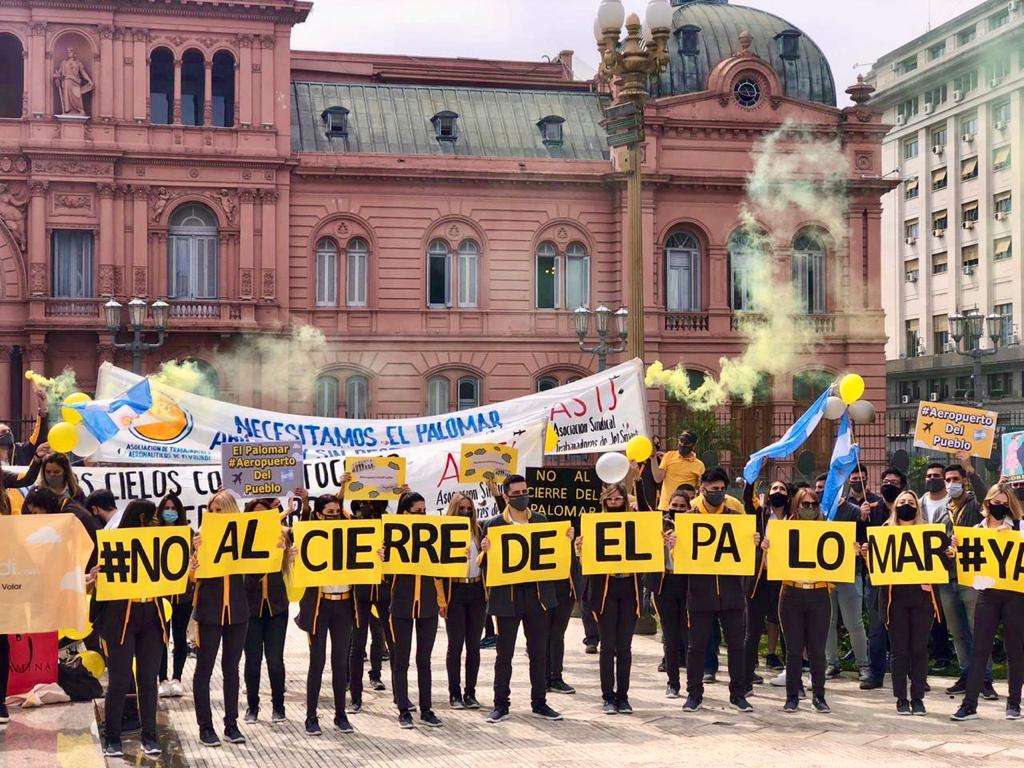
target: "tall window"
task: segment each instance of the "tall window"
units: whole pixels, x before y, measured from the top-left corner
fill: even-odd
[[[168,244],[169,250],[169,294],[171,298],[184,299],[215,299],[218,295],[218,244],[217,221],[212,211],[204,205],[192,203],[181,206],[172,215],[170,220]]]
[[[345,417],[349,418],[360,419],[368,418],[369,412],[369,380],[363,375],[353,375],[348,377],[345,383]]]
[[[557,379],[553,377],[542,377],[537,380],[536,385],[536,390],[538,393],[554,389],[558,387],[559,383]]]
[[[188,126],[200,126],[204,124],[205,84],[206,72],[203,54],[199,50],[192,49],[185,52],[182,58],[181,77],[181,123]]]
[[[219,51],[214,55],[212,63],[212,122],[215,127],[233,127],[235,118],[234,113],[235,89],[235,58],[229,51]]]
[[[458,251],[458,306],[470,308],[478,306],[478,272],[480,247],[474,240],[465,240],[460,245]]]
[[[566,264],[566,299],[565,304],[567,309],[574,309],[589,305],[590,267],[590,259],[585,247],[581,243],[575,242],[570,244],[566,250],[565,258]]]
[[[337,417],[339,394],[339,381],[333,376],[327,375],[316,378],[314,387],[315,415],[319,417],[330,418]]]
[[[157,48],[150,54],[150,121],[155,124],[171,124],[173,115],[174,81],[174,57],[171,51],[165,48]]]
[[[346,304],[350,307],[364,307],[368,305],[368,271],[369,247],[366,240],[357,237],[352,239],[347,246],[346,261]]]
[[[451,265],[452,257],[448,242],[439,239],[431,242],[428,248],[428,306],[432,308],[445,308],[451,306]]]
[[[995,315],[1005,318],[1002,324],[1001,329],[1000,345],[1006,346],[1011,344],[1014,336],[1013,307],[1012,303],[995,304],[993,310]]]
[[[332,238],[323,238],[317,243],[316,254],[316,305],[320,307],[333,307],[338,305],[338,245]]]
[[[820,232],[809,231],[800,234],[794,241],[793,252],[793,277],[798,296],[799,306],[805,314],[820,314],[826,312],[825,250]]]
[[[427,415],[439,415],[451,411],[450,404],[450,382],[445,376],[436,376],[429,379],[427,383]]]
[[[759,255],[753,242],[748,234],[741,231],[733,234],[729,242],[730,305],[734,311],[749,311],[754,309],[752,298],[757,260]]]
[[[444,375],[435,375],[427,381],[427,405],[428,415],[439,415],[456,410],[463,410],[478,407],[481,402],[481,381],[475,376],[463,376],[456,378],[450,378]]]
[[[544,242],[539,245],[536,256],[536,303],[538,309],[554,309],[558,307],[560,298],[558,288],[559,278],[557,249],[553,243]]]
[[[480,380],[474,377],[463,377],[456,381],[458,409],[461,410],[478,407],[480,404]]]
[[[469,239],[462,241],[455,254],[446,240],[436,239],[429,244],[427,255],[427,277],[428,307],[433,308],[449,308],[456,304],[460,307],[469,308],[478,306],[478,297],[480,246],[476,241]],[[457,263],[452,264],[457,255]]]
[[[919,142],[918,135],[915,133],[914,135],[905,139],[902,144],[903,150],[903,156],[904,160],[909,160],[917,157],[919,153]]]
[[[546,241],[538,246],[535,261],[536,287],[536,305],[538,309],[557,309],[563,307],[573,310],[589,304],[590,296],[590,257],[584,245],[578,242],[573,242],[566,248],[563,259],[554,243]]]
[[[75,230],[55,230],[52,234],[52,289],[54,297],[77,298],[93,297],[92,263],[93,257],[93,235],[91,231]]]
[[[702,310],[701,290],[701,259],[700,244],[695,235],[686,231],[677,231],[670,235],[665,246],[666,280],[666,306],[667,310],[694,312]]]
[[[0,118],[22,118],[22,105],[24,89],[24,66],[25,62],[23,46],[17,37],[8,33],[0,33]]]

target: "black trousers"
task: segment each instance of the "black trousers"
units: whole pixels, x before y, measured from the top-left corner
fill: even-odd
[[[482,581],[472,583],[462,583],[456,582],[452,585],[451,600],[447,608],[446,622],[447,640],[446,664],[450,697],[462,696],[461,674],[462,653],[465,648],[465,693],[475,696],[480,664],[480,646],[486,610],[486,599]]]
[[[173,603],[170,625],[171,637],[173,644],[173,656],[172,679],[180,681],[189,652],[187,638],[187,629],[193,608],[192,603]],[[168,679],[168,648],[166,645],[161,656],[159,674],[159,679],[162,683]]]
[[[10,656],[10,649],[8,636],[0,633],[0,703],[6,699],[9,672]]]
[[[603,701],[621,704],[628,696],[632,658],[631,649],[632,639],[637,621],[637,596],[634,576],[622,578],[610,577],[604,601],[604,609],[597,617],[600,639],[600,654],[599,661],[600,679]]]
[[[548,612],[540,602],[534,584],[516,586],[514,613],[510,616],[496,616],[497,638],[494,678],[494,699],[496,708],[510,707],[512,662],[520,624],[524,626],[529,664],[529,673],[531,684],[531,704],[534,708],[546,704],[548,635],[550,623]]]
[[[1004,644],[1007,660],[1008,694],[1006,704],[1020,706],[1022,685],[1024,685],[1024,594],[992,589],[980,592],[975,609],[973,633],[973,654],[968,673],[964,703],[973,706],[977,706],[978,698],[985,676],[985,668],[991,652],[997,628],[1001,622],[1004,629]]]
[[[547,677],[548,682],[562,681],[563,675],[565,640],[565,635],[575,603],[568,582],[559,583],[556,593],[558,604],[548,612],[549,621],[548,634]]]
[[[244,675],[248,709],[259,710],[259,695],[262,661],[266,658],[268,675],[271,689],[271,702],[274,710],[284,709],[285,680],[284,651],[288,621],[288,611],[272,616],[263,615],[250,618],[245,643]]]
[[[758,585],[753,597],[749,598],[747,603],[746,626],[744,649],[744,676],[745,690],[750,690],[753,685],[753,680],[757,665],[760,642],[766,630],[770,617],[778,615],[778,591],[770,584],[765,582]]]
[[[316,717],[326,659],[326,648],[329,635],[331,646],[332,689],[336,714],[344,712],[346,691],[348,686],[349,660],[354,619],[353,602],[351,598],[346,600],[321,600],[316,626],[316,632],[309,635],[310,650],[306,689],[307,705],[306,718]]]
[[[244,648],[248,622],[230,625],[210,624],[199,623],[198,627],[199,645],[193,683],[193,697],[197,720],[200,729],[213,727],[210,697],[210,684],[219,648],[221,650],[221,666],[223,681],[224,715],[224,725],[236,725],[238,716],[239,678],[239,668]]]
[[[908,674],[910,682],[910,700],[920,700],[924,698],[928,666],[928,640],[934,616],[931,604],[916,600],[909,602],[896,599],[887,609],[887,626],[891,651],[891,668],[893,693],[897,700],[908,700]],[[885,593],[881,592],[883,605],[878,606],[884,611]],[[980,664],[980,672],[984,675],[985,661]]]
[[[669,685],[677,689],[680,687],[680,670],[683,660],[679,649],[686,649],[687,637],[687,628],[686,599],[687,583],[685,574],[666,573],[660,594],[654,594],[654,602],[661,625],[663,647],[665,659],[665,669]]]
[[[778,604],[778,612],[786,644],[786,686],[788,698],[798,698],[801,685],[803,653],[805,648],[809,664],[813,695],[824,698],[826,665],[825,646],[831,619],[831,599],[828,587],[805,589],[783,585]]]
[[[720,621],[727,647],[728,668],[730,679],[730,696],[742,696],[746,694],[744,672],[745,608],[716,611],[688,611],[687,684],[687,694],[703,697],[704,689],[703,681],[705,656],[716,618]]]
[[[349,662],[349,686],[352,702],[361,704],[364,687],[363,678],[365,666],[367,640],[370,636],[370,676],[375,679],[380,679],[385,646],[393,654],[390,637],[383,619],[388,616],[389,602],[385,595],[384,600],[373,603],[366,601],[360,601],[357,608],[356,623],[353,629]],[[371,609],[375,604],[378,616],[373,616]]]
[[[141,738],[155,740],[157,736],[156,718],[157,706],[157,677],[161,652],[164,646],[163,632],[157,612],[159,608],[153,602],[132,604],[123,642],[108,644],[108,682],[105,700],[105,734],[108,742],[119,742],[121,738],[123,715],[127,696],[137,682],[138,707],[141,723]],[[136,665],[134,679],[132,668],[133,659]]]
[[[394,701],[400,712],[409,712],[412,708],[408,695],[408,671],[411,655],[412,637],[415,629],[416,641],[416,661],[419,699],[419,708],[422,715],[432,709],[432,683],[431,656],[438,627],[438,617],[409,619],[391,616],[390,622],[392,635],[391,671]]]

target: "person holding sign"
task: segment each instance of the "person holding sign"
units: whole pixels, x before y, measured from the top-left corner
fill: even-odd
[[[481,533],[473,500],[461,493],[456,493],[449,503],[447,515],[470,518],[469,559],[468,571],[465,578],[445,579],[444,584],[445,594],[443,615],[445,619],[448,641],[446,659],[450,704],[453,709],[480,709],[475,695],[480,663],[480,642],[483,632],[486,609],[486,598],[479,561]],[[462,649],[465,648],[465,689],[461,684]]]
[[[189,652],[187,637],[187,630],[193,608],[194,583],[190,580],[187,590],[182,594],[168,598],[171,604],[170,636],[174,643],[172,660],[171,678],[168,682],[168,661],[169,643],[165,644],[161,660],[159,674],[159,696],[164,697],[181,697],[185,693],[181,680]],[[170,494],[161,499],[156,509],[154,524],[158,526],[180,526],[189,524],[184,508],[179,497],[174,494]]]
[[[1005,714],[1006,720],[1016,720],[1021,718],[1021,695],[1024,684],[1024,593],[994,588],[980,589],[975,612],[973,655],[969,667],[964,697],[959,708],[950,718],[956,721],[977,719],[978,698],[983,689],[986,663],[991,654],[997,630],[1002,623],[1004,635],[1003,639],[1007,657],[1008,693]],[[990,489],[982,505],[983,521],[974,527],[992,530],[1020,531],[1024,509],[1009,483],[999,483]],[[950,553],[955,557],[961,544],[954,536]],[[965,546],[964,553],[966,559],[967,551]]]
[[[406,729],[414,727],[411,702],[408,697],[408,674],[414,629],[416,638],[416,659],[420,717],[421,722],[428,727],[439,727],[443,724],[432,710],[432,681],[431,656],[438,627],[438,618],[443,600],[443,590],[438,579],[429,578],[418,575],[392,575],[390,585],[390,610],[389,629],[391,633],[393,652],[391,658],[392,683],[395,704],[399,710],[399,725]],[[426,510],[424,496],[414,492],[406,492],[398,501],[397,514],[424,515]]]
[[[318,736],[322,734],[317,713],[326,656],[328,636],[331,644],[332,686],[335,712],[334,725],[342,733],[353,733],[345,711],[345,700],[348,683],[349,657],[355,613],[352,589],[348,584],[306,588],[300,602],[296,625],[309,635],[309,662],[306,685],[306,708],[305,731],[309,736]],[[313,504],[312,519],[329,521],[342,519],[345,515],[340,497],[326,494],[316,498]],[[290,549],[290,555],[293,559],[296,553]]]
[[[649,574],[644,579],[651,592],[661,627],[664,656],[664,670],[667,677],[666,698],[678,699],[680,694],[680,675],[681,661],[685,654],[687,635],[687,619],[686,604],[687,578],[685,574],[675,572],[672,556],[672,547],[668,544],[674,525],[674,515],[690,512],[691,492],[679,488],[669,500],[668,513],[664,517],[666,547],[665,556],[665,571]]]
[[[92,603],[93,612],[92,623],[103,644],[107,658],[108,680],[105,703],[105,737],[104,756],[110,758],[123,757],[121,737],[122,720],[126,699],[133,686],[133,660],[136,666],[134,679],[141,722],[140,742],[143,754],[152,756],[161,754],[156,725],[157,699],[157,675],[166,640],[166,619],[163,614],[160,597],[142,600],[117,600]],[[134,500],[127,505],[118,529],[142,528],[153,519],[157,507],[150,501]],[[98,564],[90,573],[90,585],[103,565]]]
[[[354,594],[355,625],[353,632],[349,660],[349,680],[350,702],[346,712],[357,715],[362,709],[363,677],[366,658],[367,638],[371,636],[369,656],[370,660],[369,682],[374,691],[385,691],[381,676],[385,647],[389,654],[394,652],[390,645],[390,635],[386,630],[384,623],[390,612],[390,594],[381,581],[375,584],[361,584],[353,586]],[[388,502],[380,499],[351,502],[352,517],[361,520],[378,520],[387,512]]]

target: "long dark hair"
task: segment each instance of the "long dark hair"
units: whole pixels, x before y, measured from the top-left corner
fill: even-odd
[[[332,503],[336,503],[342,507],[342,501],[336,494],[324,494],[314,498],[312,505],[312,519],[321,519],[326,506]],[[342,508],[343,514],[344,517],[343,506]]]
[[[602,511],[610,511],[607,507],[607,501],[609,497],[617,492],[622,496],[625,502],[625,510],[628,511],[630,502],[629,495],[624,484],[621,483],[607,484],[602,490],[600,497],[601,507]]]
[[[243,512],[252,512],[264,510],[269,511],[277,510],[283,512],[282,506],[279,499],[271,497],[255,499],[247,503],[244,508]]]
[[[125,509],[118,527],[120,529],[136,528],[145,527],[151,524],[156,514],[157,508],[155,504],[148,500],[133,500],[127,505]]]
[[[76,478],[71,468],[71,465],[67,455],[60,453],[51,453],[42,460],[37,485],[43,487],[47,487],[45,481],[45,469],[48,464],[56,464],[62,469],[66,490],[69,496],[74,497],[79,495],[80,491]]]
[[[353,517],[357,519],[379,519],[387,512],[388,502],[383,500],[357,500],[350,503]]]
[[[398,501],[397,510],[397,514],[409,514],[413,505],[419,502],[425,502],[425,498],[421,494],[414,492],[409,492],[402,495]]]
[[[170,493],[163,497],[156,506],[154,510],[154,521],[156,525],[184,525],[188,524],[187,516],[183,505],[178,495],[174,493]],[[177,518],[175,522],[171,523],[164,523],[161,513],[162,511],[169,502],[174,507],[177,513]]]

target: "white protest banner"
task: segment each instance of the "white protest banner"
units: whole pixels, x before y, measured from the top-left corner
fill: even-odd
[[[217,465],[185,465],[181,466],[91,467],[74,467],[73,471],[86,494],[101,488],[108,488],[113,494],[121,510],[131,499],[147,499],[156,503],[165,495],[172,492],[179,495],[192,525],[198,528],[208,498],[221,486],[221,467]],[[461,441],[448,441],[438,446],[421,446],[394,451],[407,460],[407,484],[425,497],[428,513],[443,513],[455,492],[461,492],[479,502],[486,497],[486,488],[482,481],[465,483],[460,482]],[[345,472],[343,456],[310,460],[304,463],[305,486],[311,497],[324,493],[337,493]],[[519,455],[526,465],[543,466],[543,449],[546,425],[539,422],[520,429],[495,432],[493,436],[494,441],[506,441],[517,448]],[[18,473],[24,468],[5,468]]]
[[[309,457],[329,455],[387,455],[420,446],[434,446],[446,442],[499,442],[498,433],[548,419],[558,443],[546,452],[560,454],[623,450],[631,437],[648,434],[643,368],[641,361],[634,360],[564,386],[502,402],[443,415],[406,419],[335,419],[283,414],[223,402],[174,389],[150,380],[154,404],[148,413],[159,420],[142,419],[137,426],[124,428],[102,444],[92,458],[98,463],[218,464],[223,444],[243,442],[294,441],[301,443]],[[96,398],[100,400],[118,397],[142,379],[130,372],[104,362],[99,369]]]

